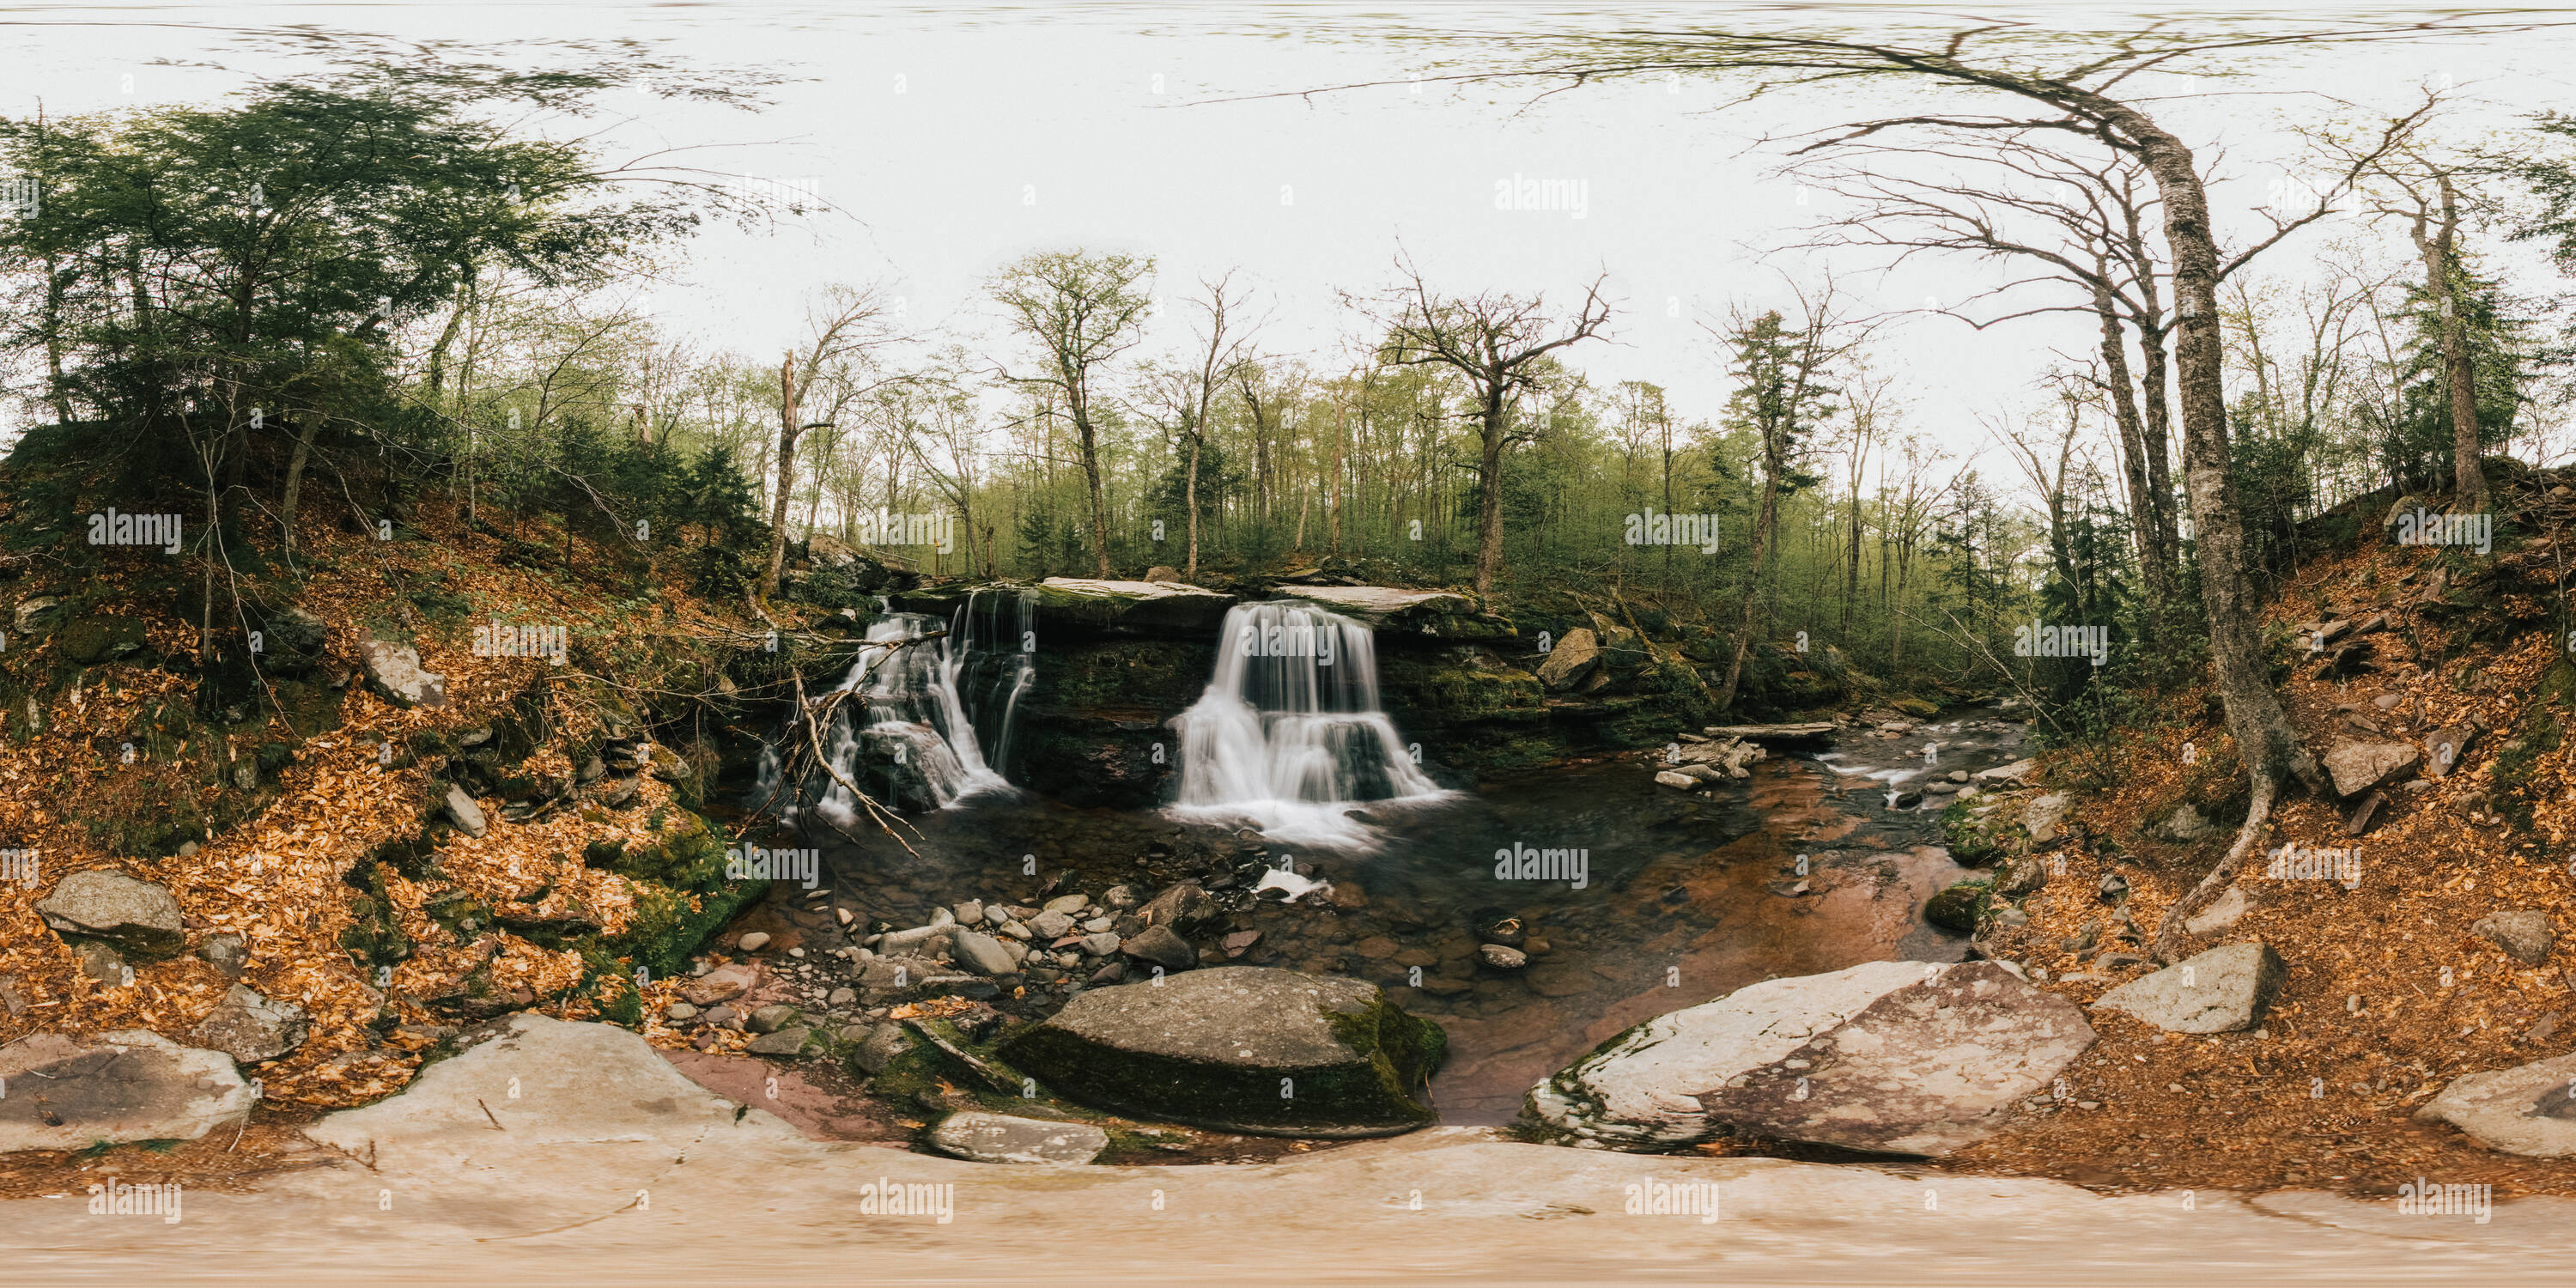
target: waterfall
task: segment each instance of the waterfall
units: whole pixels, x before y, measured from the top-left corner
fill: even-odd
[[[889,612],[870,625],[863,647],[836,691],[859,690],[834,718],[823,749],[835,768],[885,803],[952,807],[972,796],[1011,789],[1007,776],[1018,704],[1036,680],[1035,657],[1028,649],[1034,605],[1027,593],[978,590],[952,613],[945,637],[897,648],[933,634],[938,620],[925,614]],[[863,820],[847,787],[827,780],[812,806],[828,821],[853,831]],[[762,761],[763,791],[775,785],[775,753]]]
[[[1446,795],[1418,766],[1379,703],[1372,633],[1368,627],[1302,600],[1238,604],[1224,617],[1214,678],[1199,701],[1177,718],[1183,784],[1175,811],[1203,818],[1248,818],[1277,840],[1354,845],[1368,838],[1368,830],[1344,815],[1357,803],[1423,800]]]

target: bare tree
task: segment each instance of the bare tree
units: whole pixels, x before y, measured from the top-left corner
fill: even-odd
[[[1067,251],[1033,253],[1005,269],[989,285],[994,298],[1003,305],[1013,329],[1036,348],[1041,370],[1014,376],[1006,366],[995,370],[1001,380],[1053,396],[1073,425],[1088,495],[1096,576],[1106,579],[1112,575],[1107,548],[1108,516],[1100,464],[1101,378],[1105,367],[1138,341],[1152,300],[1142,284],[1154,270],[1153,260]]]
[[[1605,277],[1596,278],[1569,319],[1550,316],[1541,294],[1523,298],[1491,290],[1466,297],[1435,295],[1416,266],[1400,257],[1398,267],[1408,283],[1382,299],[1386,316],[1379,318],[1389,336],[1381,354],[1388,364],[1403,366],[1438,365],[1458,372],[1469,384],[1479,430],[1478,489],[1478,552],[1473,586],[1479,595],[1489,594],[1502,562],[1501,477],[1505,450],[1533,438],[1536,429],[1514,429],[1513,411],[1521,395],[1534,388],[1542,371],[1541,358],[1599,333],[1610,317],[1610,307],[1600,294]]]
[[[837,372],[844,377],[833,380],[834,411],[885,382],[863,385],[846,377],[849,362],[899,339],[892,327],[893,306],[876,287],[857,288],[833,287],[809,319],[810,338],[800,351],[790,350],[781,361],[779,384],[779,421],[776,486],[772,502],[772,530],[761,596],[775,593],[780,583],[789,507],[795,484],[796,451],[801,432],[833,423],[832,414],[810,423],[799,418],[804,402],[825,372]]]

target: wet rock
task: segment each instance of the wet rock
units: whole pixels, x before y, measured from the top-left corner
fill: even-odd
[[[1933,925],[1962,934],[1973,933],[1990,888],[1986,883],[1962,881],[1938,892],[1927,901],[1924,911],[1925,919]]]
[[[930,1132],[926,1143],[943,1154],[972,1161],[1001,1164],[1077,1165],[1090,1163],[1108,1148],[1109,1138],[1104,1130],[1086,1123],[1040,1120],[980,1111],[951,1113]]]
[[[2547,959],[2554,945],[2554,935],[2547,912],[2538,910],[2511,910],[2493,913],[2475,923],[2471,928],[2474,933],[2488,940],[2514,959],[2526,965],[2539,965]]]
[[[91,869],[66,876],[35,908],[46,924],[60,934],[103,941],[130,958],[148,961],[175,955],[186,943],[179,903],[165,888],[106,869]]]
[[[1076,893],[1061,896],[1048,900],[1042,908],[1042,912],[1077,915],[1090,904],[1087,895]]]
[[[310,1028],[305,1010],[295,1003],[270,1000],[245,985],[236,984],[231,987],[215,1010],[189,1032],[188,1038],[195,1045],[224,1052],[243,1065],[276,1059],[301,1046]]]
[[[998,976],[1015,973],[1019,964],[992,936],[973,930],[961,930],[954,936],[953,951],[956,959],[962,964],[985,975]]]
[[[1528,956],[1521,950],[1498,944],[1484,944],[1478,948],[1478,960],[1485,968],[1505,972],[1516,972],[1528,967]]]
[[[2565,1055],[2502,1070],[2466,1074],[2451,1081],[2434,1099],[2417,1111],[2418,1120],[2450,1123],[2489,1149],[2530,1157],[2558,1158],[2576,1155],[2576,1102],[2569,1089],[2576,1086],[2576,1055]]]
[[[1976,781],[1991,785],[2007,785],[2025,782],[2038,771],[2036,758],[2028,758],[2016,762],[1979,771],[1973,775]]]
[[[751,1032],[763,1034],[775,1033],[795,1021],[801,1015],[797,1007],[783,1003],[774,1003],[754,1009],[746,1019],[746,1028]]]
[[[1240,1133],[1336,1138],[1393,1135],[1430,1123],[1437,1115],[1418,1095],[1446,1051],[1440,1027],[1399,1010],[1377,986],[1364,981],[1261,967],[1223,966],[1167,978],[1082,991],[1054,1017],[1021,1033],[1003,1046],[1002,1057],[1056,1091],[1108,1111]]]
[[[2421,757],[2417,748],[2411,743],[2368,743],[2348,740],[2337,743],[2322,760],[2338,796],[2352,797],[2398,779],[2416,767]]]
[[[1197,964],[1196,951],[1176,932],[1166,926],[1153,924],[1119,946],[1130,957],[1173,971],[1186,970]]]
[[[1171,886],[1138,910],[1138,915],[1150,925],[1160,925],[1186,931],[1219,915],[1221,910],[1216,900],[1195,882],[1184,881]]]
[[[1080,951],[1091,956],[1108,956],[1121,950],[1122,938],[1114,932],[1104,931],[1083,936],[1079,943]]]
[[[1070,914],[1060,911],[1051,911],[1042,913],[1029,923],[1030,930],[1040,939],[1051,941],[1063,937],[1074,929],[1076,922]]]
[[[1738,1135],[1805,1141],[1867,1151],[1939,1155],[1972,1143],[1998,1130],[2020,1100],[2038,1092],[2092,1043],[2095,1035],[2071,1002],[2031,986],[1996,963],[1874,962],[1823,975],[1771,980],[1634,1027],[1532,1088],[1528,1113],[1554,1130],[1613,1147],[1661,1149]]]
[[[2212,1033],[2252,1030],[2269,1008],[2286,977],[2286,964],[2269,946],[2258,940],[2246,940],[2205,951],[2173,966],[2105,992],[2093,1005],[2098,1009],[2120,1010],[2169,1032]]]
[[[403,708],[445,708],[447,701],[443,676],[424,670],[415,647],[372,638],[359,645],[360,660],[364,665],[368,686],[381,696]]]
[[[1121,884],[1109,888],[1102,896],[1103,905],[1113,910],[1128,911],[1138,908],[1141,903],[1141,896],[1134,886]]]
[[[957,904],[953,911],[953,920],[960,925],[972,926],[982,924],[985,919],[985,907],[979,900],[967,900]]]
[[[200,947],[198,955],[231,978],[238,978],[246,968],[249,955],[245,938],[237,934],[222,933],[209,936]]]
[[[253,1091],[224,1052],[185,1047],[147,1031],[127,1030],[82,1039],[44,1030],[0,1047],[0,1080],[8,1090],[0,1099],[0,1154],[29,1150],[81,1150],[97,1145],[149,1140],[195,1140],[220,1127],[234,1127],[246,1121],[254,1101]]]
[[[1674,770],[1663,770],[1655,773],[1654,780],[1658,785],[1683,791],[1695,791],[1707,785],[1702,779]]]
[[[752,931],[741,935],[736,942],[737,950],[747,953],[755,952],[767,946],[772,937],[766,932]]]
[[[487,834],[488,824],[485,815],[469,793],[461,785],[449,784],[443,799],[443,811],[458,829],[470,837],[479,838]]]

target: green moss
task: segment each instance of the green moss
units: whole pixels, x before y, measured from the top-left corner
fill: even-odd
[[[2021,846],[2028,837],[2014,813],[2001,801],[1954,799],[1941,813],[1944,840],[1954,861],[1964,866],[1977,866],[2000,859]]]

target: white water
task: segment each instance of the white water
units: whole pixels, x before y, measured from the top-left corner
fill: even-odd
[[[1360,805],[1427,801],[1447,795],[1420,768],[1379,703],[1371,629],[1302,600],[1236,605],[1223,620],[1215,675],[1201,699],[1176,719],[1181,750],[1182,788],[1175,812],[1209,821],[1245,819],[1276,840],[1354,846],[1370,839],[1370,828],[1345,815]]]
[[[870,782],[867,751],[891,774],[915,773],[940,808],[952,808],[972,796],[1013,789],[1000,767],[1008,765],[1017,704],[1035,681],[1035,658],[1023,647],[1033,607],[1026,595],[977,591],[953,613],[946,636],[898,649],[898,642],[923,639],[938,629],[937,619],[923,614],[889,613],[869,626],[867,641],[837,691],[857,689],[855,721],[848,701],[828,729],[825,751],[836,769],[884,802],[894,795],[891,783]],[[843,830],[863,823],[853,794],[837,780],[829,780],[811,807]],[[763,757],[763,794],[772,787],[777,772],[775,753]],[[784,816],[793,823],[797,811],[791,807]]]

